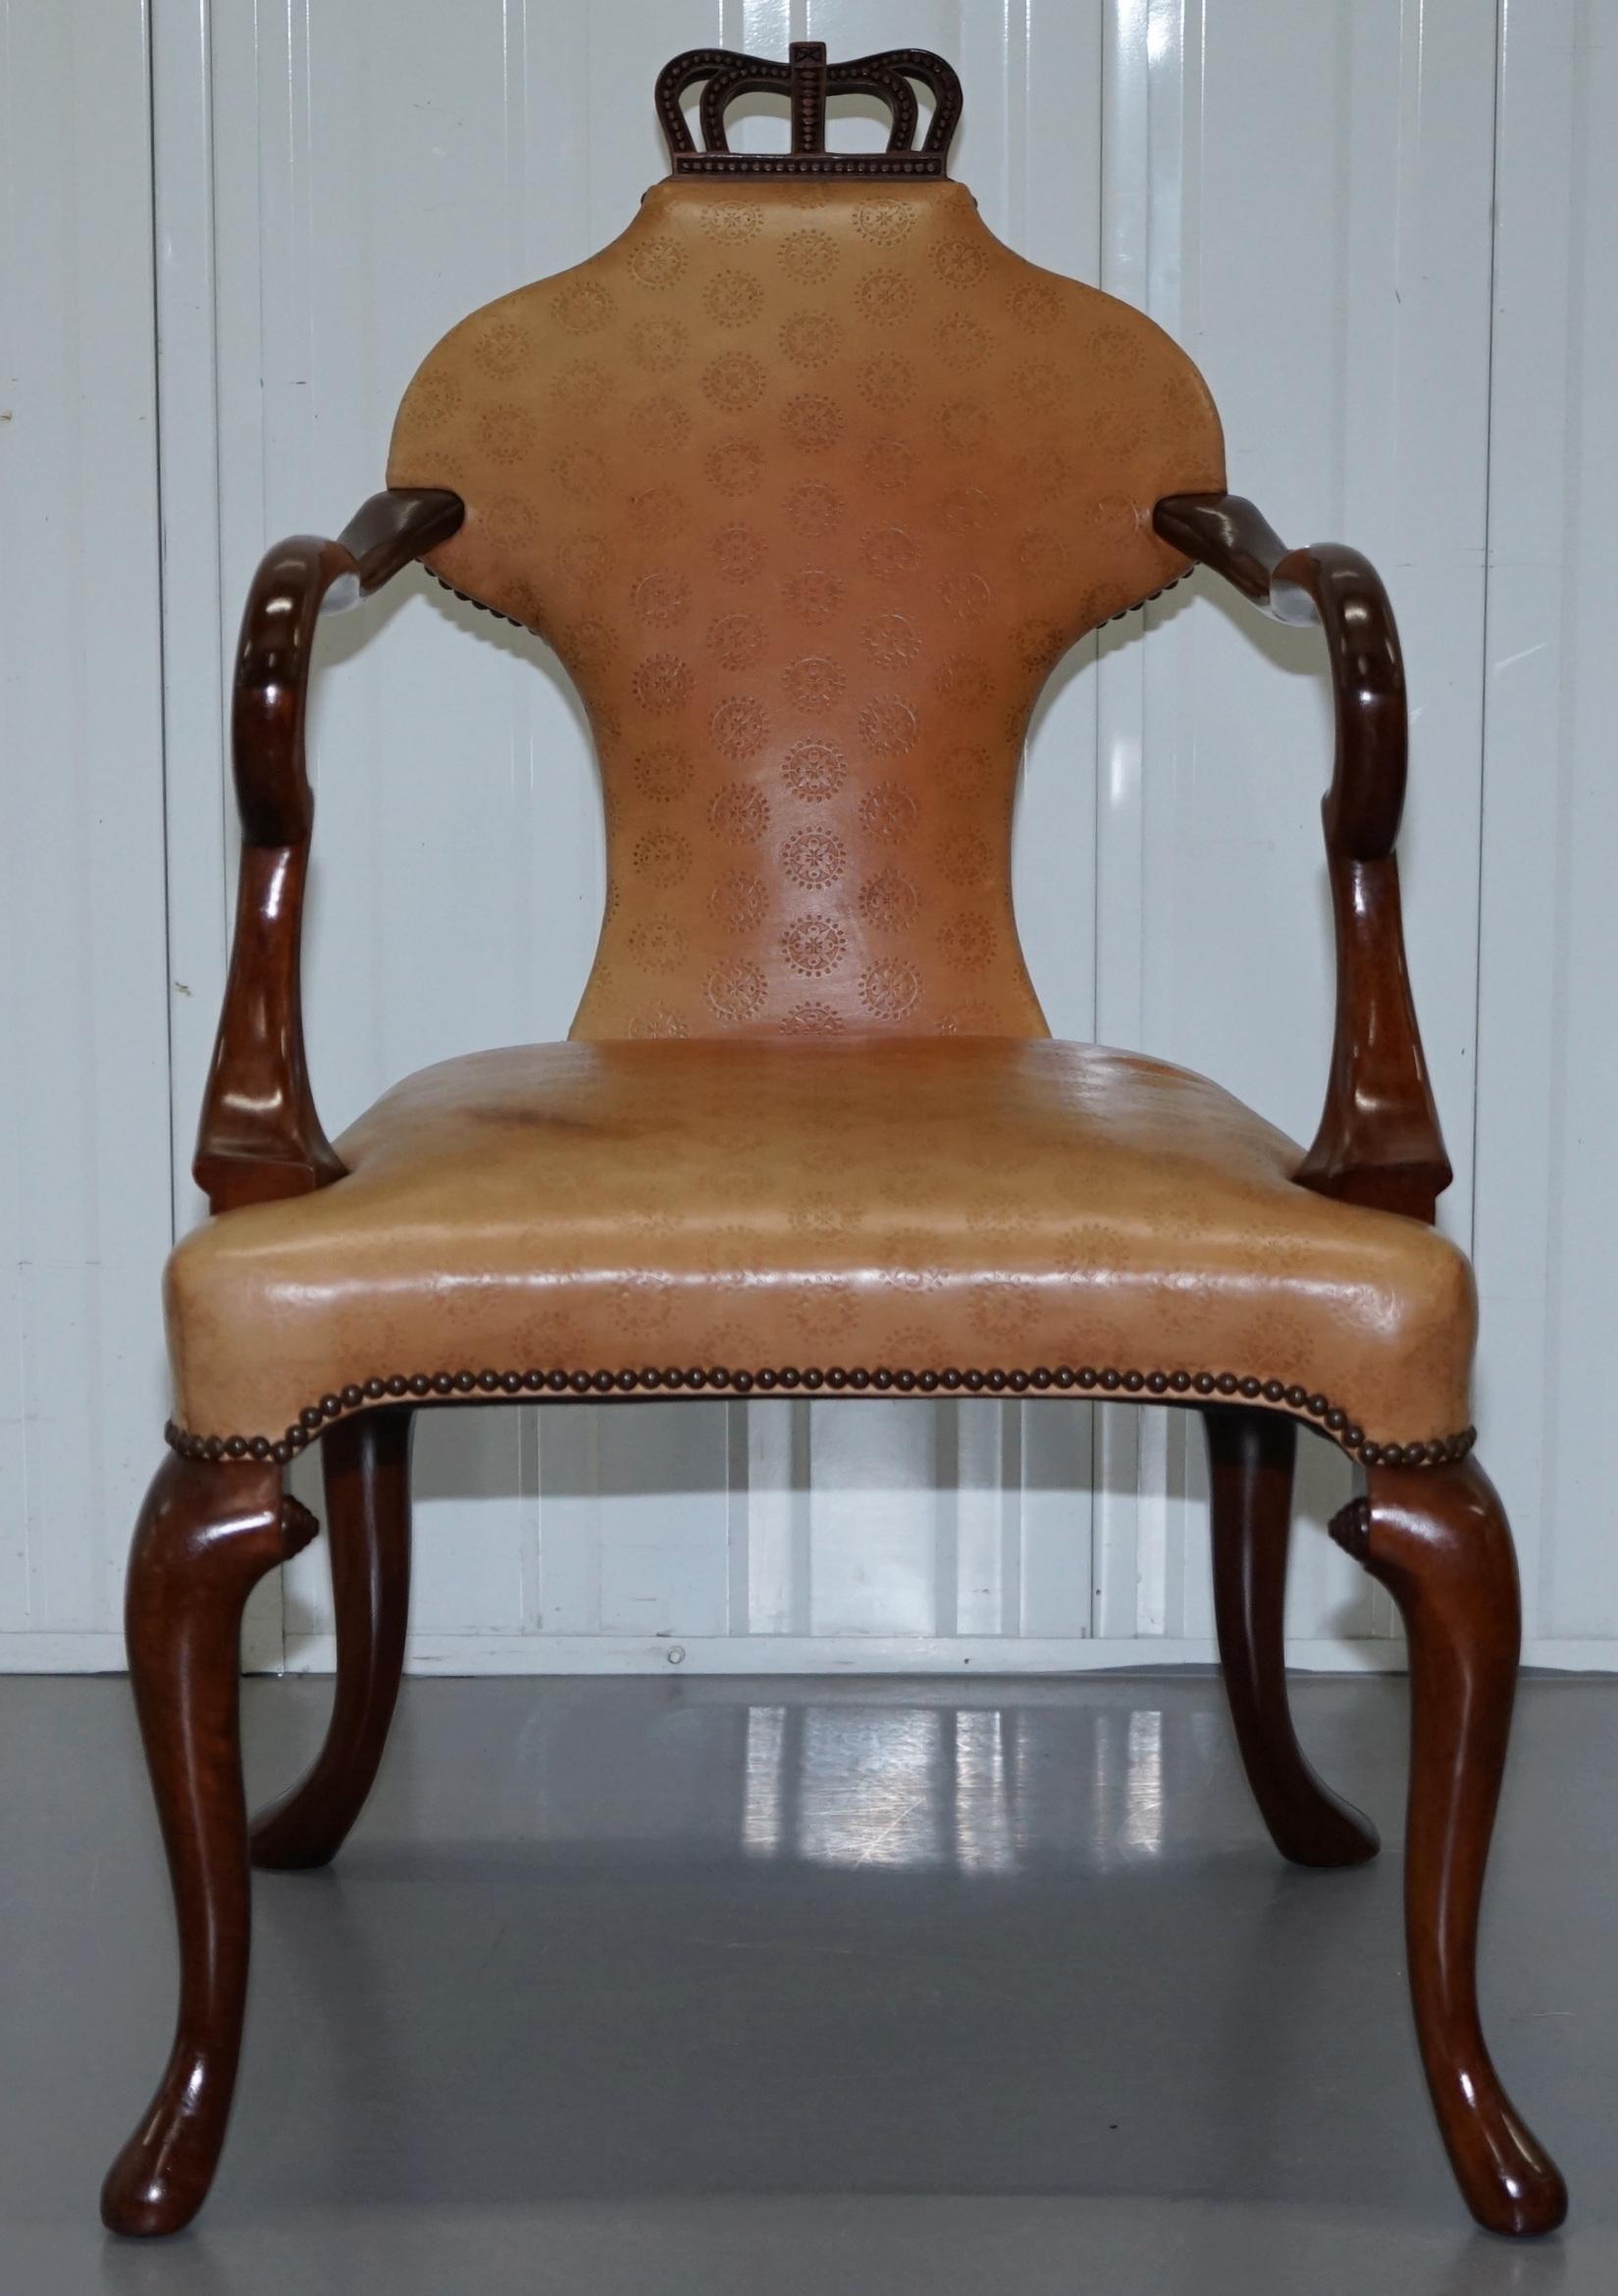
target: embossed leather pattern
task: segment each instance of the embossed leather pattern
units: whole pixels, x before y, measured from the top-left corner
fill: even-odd
[[[351,1175],[315,1195],[233,1211],[183,1242],[171,1264],[168,1297],[181,1424],[195,1433],[276,1444],[303,1419],[397,1391],[498,1392],[650,1366],[777,1372],[809,1366],[877,1374],[1088,1372],[1141,1393],[1264,1390],[1349,1444],[1437,1444],[1464,1430],[1475,1311],[1469,1267],[1452,1245],[1415,1222],[1341,1205],[1290,1184],[1299,1149],[1214,1084],[1140,1057],[1049,1041],[861,1038],[838,1041],[571,1044],[478,1055],[422,1071],[386,1096],[338,1145]]]
[[[1153,534],[1150,512],[1163,494],[1224,486],[1221,427],[1196,368],[1152,323],[1126,305],[1026,263],[990,235],[961,184],[676,181],[656,185],[622,237],[575,270],[503,297],[451,332],[411,383],[392,438],[389,483],[452,488],[468,505],[463,527],[427,561],[449,585],[545,635],[570,670],[588,706],[606,791],[609,888],[602,939],[572,1033],[588,1038],[869,1030],[1044,1034],[1011,911],[1009,847],[1014,776],[1030,708],[1055,660],[1079,635],[1177,577],[1186,562]]]
[[[181,1446],[287,1456],[332,1418],[391,1396],[1001,1385],[1258,1399],[1306,1415],[1362,1457],[1438,1458],[1466,1442],[1474,1295],[1465,1260],[1428,1228],[1294,1187],[1298,1148],[1214,1086],[1146,1060],[1048,1041],[1011,913],[1008,835],[1019,745],[1040,684],[1072,640],[1183,570],[1150,525],[1160,496],[1224,486],[1220,426],[1195,368],[1140,314],[1027,264],[996,242],[956,183],[681,180],[656,186],[624,236],[589,262],[476,313],[427,358],[397,418],[390,482],[455,490],[467,516],[429,561],[445,583],[545,634],[578,681],[600,753],[608,825],[608,912],[571,1043],[451,1062],[400,1084],[338,1144],[350,1174],[310,1196],[230,1211],[179,1247],[167,1289]]]

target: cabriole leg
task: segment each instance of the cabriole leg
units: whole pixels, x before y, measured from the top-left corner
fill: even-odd
[[[132,1688],[166,1849],[178,1922],[181,1969],[177,2030],[168,2065],[146,2113],[110,2170],[102,2194],[102,2218],[115,2232],[168,2234],[189,2222],[205,2197],[217,2166],[235,2084],[246,1989],[250,1917],[246,1821],[239,1754],[238,1686],[242,1609],[254,1584],[315,1534],[314,1518],[283,1494],[280,1467],[250,1462],[205,1463],[170,1457],[155,1476],[138,1521],[129,1571],[125,1618]]]
[[[321,1751],[303,1781],[255,1819],[251,1832],[252,1860],[263,1868],[307,1868],[325,1865],[336,1855],[371,1791],[386,1744],[403,1666],[410,1577],[410,1410],[383,1409],[332,1427],[321,1441],[337,1638],[337,1676],[330,1726]]]
[[[1520,1644],[1519,1591],[1511,1535],[1497,1495],[1480,1466],[1470,1460],[1444,1469],[1370,1469],[1367,1498],[1344,1509],[1332,1526],[1334,1536],[1391,1592],[1402,1613],[1409,1641],[1412,1737],[1405,1872],[1406,1933],[1413,2007],[1423,2061],[1441,2134],[1468,2206],[1481,2224],[1500,2234],[1547,2233],[1565,2218],[1567,2193],[1557,2167],[1516,2112],[1494,2069],[1481,2028],[1475,1985],[1479,1905],[1507,1746]]]
[[[1209,1451],[1216,1626],[1226,1688],[1239,1748],[1251,1789],[1276,1846],[1286,1858],[1311,1867],[1356,1864],[1375,1855],[1380,1845],[1374,1825],[1318,1778],[1300,1748],[1290,1714],[1284,1664],[1283,1614],[1296,1444],[1296,1422],[1275,1411],[1211,1408],[1203,1412]]]

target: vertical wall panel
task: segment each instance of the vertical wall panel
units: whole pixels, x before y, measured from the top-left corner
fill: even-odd
[[[1611,409],[1618,324],[1610,221],[1618,202],[1618,27],[1609,9],[1582,0],[1509,1],[1502,13],[1485,789],[1477,1247],[1487,1343],[1479,1404],[1521,1546],[1530,1655],[1609,1665],[1618,1625],[1618,1541],[1613,1535],[1608,1431],[1618,1242],[1611,1173],[1618,1128],[1618,1034],[1613,1012],[1613,875],[1618,866],[1618,782],[1613,773],[1610,538],[1618,504]]]
[[[1109,35],[1106,285],[1146,307],[1196,355],[1226,415],[1230,478],[1288,537],[1352,539],[1383,568],[1406,640],[1414,728],[1412,793],[1403,851],[1413,969],[1457,1178],[1443,1221],[1469,1240],[1482,669],[1483,550],[1488,453],[1493,18],[1471,0],[1299,9],[1282,0],[1201,6],[1175,0],[1115,0]],[[1105,640],[1101,669],[1100,1033],[1213,1073],[1300,1139],[1310,1137],[1320,1106],[1331,1027],[1331,928],[1317,808],[1331,757],[1322,648],[1198,581],[1146,610],[1147,643],[1128,627]],[[1163,1430],[1114,1411],[1103,1451],[1100,1631],[1174,1635],[1206,1631],[1201,1446],[1188,1420]],[[1320,1538],[1301,1538],[1293,1577],[1293,1621],[1303,1632],[1364,1634],[1388,1623],[1360,1574]],[[1306,1512],[1318,1522],[1347,1491],[1342,1464],[1306,1442]]]
[[[162,724],[146,25],[139,0],[76,0],[51,8],[13,3],[0,10],[0,720],[6,739],[7,834],[0,841],[0,914],[6,988],[0,1000],[0,1663],[19,1666],[119,1664],[122,1564],[139,1492],[159,1457],[165,1402],[157,1282],[170,1235]]]

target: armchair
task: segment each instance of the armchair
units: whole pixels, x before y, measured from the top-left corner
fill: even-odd
[[[174,1254],[166,1287],[176,1410],[130,1555],[130,1668],[171,1867],[183,1960],[175,2049],[152,2103],[106,2179],[103,2216],[120,2232],[172,2232],[201,2206],[218,2162],[235,2073],[246,1981],[250,1866],[315,1866],[337,1853],[375,1778],[402,1668],[409,1563],[408,1443],[414,1411],[475,1400],[995,1392],[1164,1402],[1201,1411],[1211,1451],[1217,1629],[1243,1763],[1279,1850],[1303,1864],[1347,1865],[1376,1853],[1375,1831],[1310,1770],[1287,1712],[1280,1618],[1298,1425],[1357,1459],[1366,1483],[1332,1532],[1394,1594],[1410,1630],[1413,1722],[1405,1901],[1417,2032],[1438,2123],[1468,2206],[1495,2231],[1543,2232],[1564,2214],[1562,2179],[1500,2087],[1477,2017],[1475,1929],[1517,1669],[1518,1596],[1510,1534],[1467,1423],[1475,1313],[1470,1270],[1431,1225],[1448,1172],[1405,969],[1394,847],[1406,774],[1403,670],[1388,599],[1366,560],[1335,546],[1288,551],[1250,503],[1227,494],[1219,418],[1191,362],[1139,313],[1024,262],[994,239],[945,167],[961,90],[942,59],[912,49],[838,66],[802,41],[787,66],[706,49],[674,60],[656,89],[673,169],[619,238],[586,263],[474,313],[427,357],[399,409],[387,479],[337,543],[294,539],[264,558],[244,617],[232,728],[243,849],[235,947],[194,1167],[214,1216]],[[1075,639],[1181,578],[1202,563],[1283,620],[1319,620],[1334,679],[1338,754],[1324,810],[1338,948],[1337,1013],[1324,1114],[1307,1152],[1206,1080],[1142,1058],[1051,1040],[1016,939],[1008,845],[1017,755],[1039,687]],[[606,787],[609,891],[598,956],[569,1041],[445,1063],[400,1084],[334,1144],[316,1116],[300,1038],[299,914],[312,817],[302,721],[318,619],[420,558],[446,587],[550,640],[585,699]],[[237,1745],[238,1623],[251,1585],[317,1532],[282,1484],[289,1461],[320,1445],[339,1645],[332,1725],[310,1775],[248,1828]],[[793,147],[779,158],[728,151],[725,105],[760,85],[789,96]],[[894,113],[885,154],[827,152],[826,96],[874,91]],[[913,80],[936,99],[918,148]],[[703,81],[697,151],[680,97]]]

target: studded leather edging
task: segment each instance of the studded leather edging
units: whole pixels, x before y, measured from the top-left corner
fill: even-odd
[[[439,587],[459,600],[498,621],[544,639],[544,634],[531,625],[489,604],[452,584],[423,560],[423,569]],[[1107,617],[1082,635],[1093,635],[1095,630],[1123,619],[1165,596],[1189,578],[1194,569],[1188,569],[1186,573],[1176,576],[1137,600]]]
[[[1062,1367],[1027,1370],[849,1370],[834,1368],[765,1368],[757,1372],[705,1369],[471,1371],[402,1374],[348,1385],[306,1407],[282,1437],[196,1435],[169,1421],[164,1437],[181,1456],[195,1460],[291,1460],[329,1424],[380,1403],[479,1397],[521,1398],[703,1391],[731,1396],[781,1393],[1017,1394],[1075,1391],[1152,1400],[1188,1396],[1267,1402],[1317,1422],[1332,1441],[1366,1465],[1419,1467],[1451,1464],[1465,1457],[1477,1440],[1474,1427],[1425,1442],[1378,1444],[1326,1396],[1294,1384],[1227,1372],[1219,1374]]]

